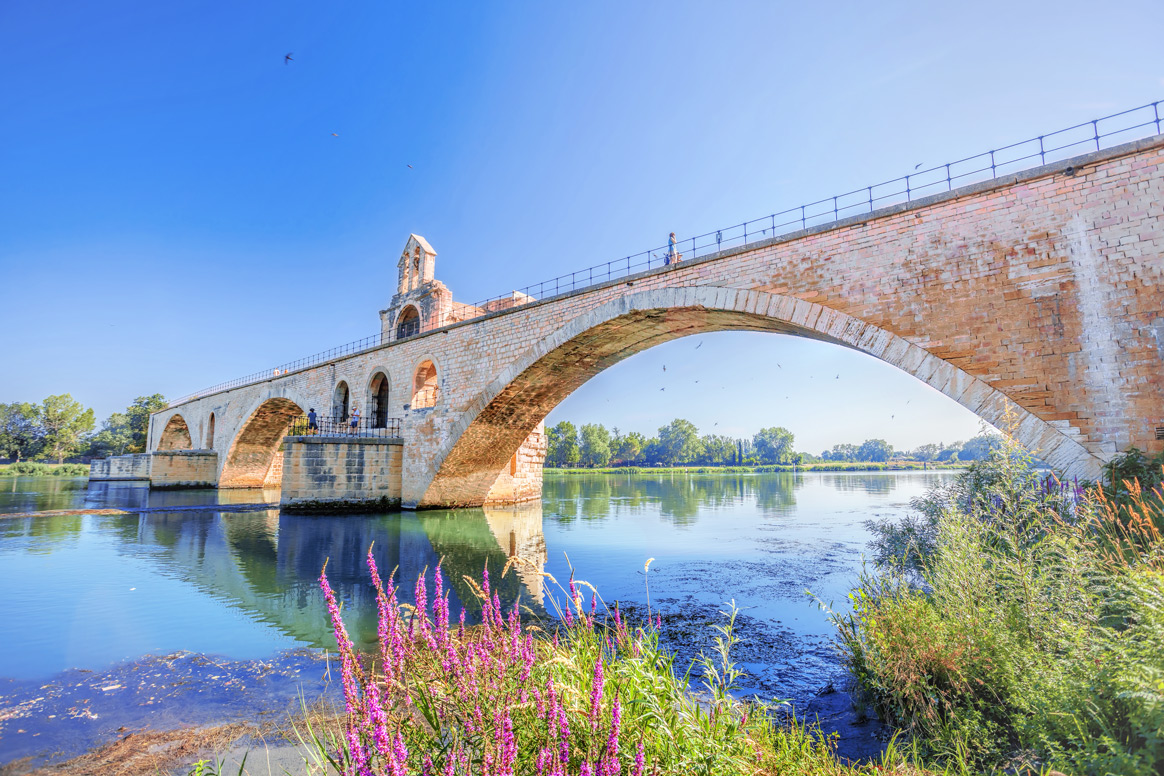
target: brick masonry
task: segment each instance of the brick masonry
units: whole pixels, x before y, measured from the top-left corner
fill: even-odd
[[[281,507],[304,510],[368,507],[368,505],[399,506],[401,501],[401,472],[403,440],[395,439],[295,436],[284,439],[282,460]]]
[[[327,412],[337,382],[346,381],[362,410],[370,406],[372,380],[382,373],[390,383],[390,416],[402,418],[401,500],[406,507],[463,506],[538,496],[544,444],[541,421],[558,402],[604,368],[656,344],[691,334],[727,330],[767,331],[816,338],[869,353],[928,383],[998,427],[1012,425],[1016,438],[1068,476],[1096,477],[1104,460],[1131,445],[1158,452],[1154,429],[1164,425],[1164,296],[1159,289],[1164,271],[1164,139],[1154,138],[857,217],[465,321],[385,346],[168,408],[151,417],[151,450],[160,448],[175,417],[180,415],[194,445],[204,444],[214,414],[213,448],[219,452],[219,484],[258,487],[276,474],[279,444],[294,416],[310,407]],[[438,371],[438,397],[433,407],[414,408],[412,387],[417,367],[430,360]],[[402,284],[382,318],[386,325],[429,287]]]

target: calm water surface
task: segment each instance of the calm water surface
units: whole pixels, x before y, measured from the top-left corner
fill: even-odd
[[[463,605],[471,623],[479,611],[461,575],[479,576],[486,563],[495,576],[513,554],[564,582],[571,573],[595,585],[606,600],[640,612],[647,601],[643,563],[650,557],[650,602],[661,611],[679,649],[696,649],[731,598],[742,608],[740,659],[751,673],[749,688],[767,697],[805,697],[840,670],[829,646],[830,628],[806,590],[841,605],[860,568],[868,537],[865,519],[903,514],[910,500],[952,474],[939,472],[725,475],[628,475],[546,474],[542,504],[516,509],[403,512],[354,516],[300,516],[271,511],[217,512],[216,505],[277,501],[277,491],[154,491],[128,484],[85,485],[84,479],[0,478],[0,513],[115,507],[143,511],[124,516],[74,515],[0,519],[0,585],[9,593],[0,599],[0,678],[22,686],[77,669],[100,672],[151,655],[187,651],[236,660],[268,659],[292,647],[335,648],[316,580],[324,560],[356,641],[369,646],[375,637],[374,594],[362,559],[371,545],[383,573],[395,568],[408,590],[421,571],[442,562],[455,618]],[[501,594],[541,614],[554,611],[555,585],[528,568],[503,580]]]

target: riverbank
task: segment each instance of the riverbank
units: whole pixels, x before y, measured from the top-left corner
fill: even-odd
[[[545,468],[544,473],[561,475],[590,474],[750,474],[776,473],[914,471],[951,472],[969,468],[972,462],[947,462],[943,463],[892,461],[888,462],[825,462],[795,465],[705,466],[643,467],[636,466],[593,468]]]

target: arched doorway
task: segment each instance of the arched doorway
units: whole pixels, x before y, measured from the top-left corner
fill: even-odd
[[[180,414],[176,414],[171,417],[163,431],[156,450],[188,450],[193,449],[192,436],[185,420]]]
[[[387,376],[382,372],[376,372],[369,387],[369,395],[368,416],[373,428],[386,428],[388,424],[389,410],[389,384]]]
[[[283,437],[287,434],[293,422],[305,413],[295,402],[285,398],[274,398],[264,402],[253,412],[241,429],[231,447],[221,474],[219,486],[223,488],[248,488],[277,487],[281,484],[282,466],[281,449]]]
[[[342,423],[346,422],[349,416],[350,396],[350,392],[346,381],[341,381],[336,385],[333,395],[332,419],[336,423]]]
[[[437,371],[434,363],[430,360],[425,360],[417,368],[413,382],[413,394],[411,404],[413,409],[434,407],[439,397],[439,391]]]
[[[413,305],[408,305],[401,312],[398,318],[396,330],[396,339],[403,339],[420,333],[420,318],[418,310]]]

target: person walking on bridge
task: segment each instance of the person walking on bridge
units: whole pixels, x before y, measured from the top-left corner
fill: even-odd
[[[350,426],[352,434],[358,436],[358,428],[360,416],[358,405],[353,405],[350,417]]]

